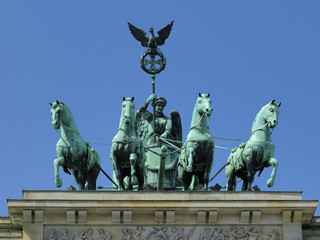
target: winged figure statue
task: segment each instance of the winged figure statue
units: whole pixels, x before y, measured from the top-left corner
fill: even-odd
[[[158,31],[158,35],[156,38],[154,34],[154,29],[152,26],[149,31],[151,35],[150,35],[149,39],[146,35],[146,31],[145,33],[143,30],[136,27],[129,23],[128,22],[129,28],[130,30],[135,39],[141,42],[142,47],[147,47],[151,49],[156,49],[158,45],[162,45],[164,44],[166,39],[169,37],[173,24],[174,20],[172,22]]]
[[[167,103],[166,99],[162,97],[156,97],[156,94],[152,94],[145,102],[136,113],[135,118],[136,122],[135,124],[136,134],[138,138],[142,143],[144,149],[151,150],[145,152],[145,180],[144,182],[146,190],[153,190],[158,189],[160,171],[165,171],[163,185],[164,189],[175,189],[176,183],[177,164],[179,159],[179,150],[182,146],[182,128],[180,114],[176,111],[171,111],[170,118],[165,115],[163,111]],[[167,154],[164,169],[160,169],[162,146],[167,147]],[[155,109],[155,113],[154,115],[146,109],[151,102]],[[152,137],[155,129],[156,137]]]
[[[176,110],[171,111],[171,119],[163,114],[163,111],[168,101],[165,98],[161,97],[156,98],[156,94],[152,94],[141,107],[136,113],[136,121],[135,126],[136,124],[137,137],[141,140],[146,140],[150,138],[153,134],[153,114],[147,110],[149,103],[155,104],[155,131],[157,135],[161,137],[166,139],[173,140],[172,143],[178,147],[182,147],[182,127],[180,115]],[[149,145],[150,140],[144,143]]]

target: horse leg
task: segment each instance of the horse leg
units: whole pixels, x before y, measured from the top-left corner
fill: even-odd
[[[71,170],[72,175],[74,179],[75,180],[78,187],[78,190],[83,190],[81,185],[80,182],[79,175],[79,171],[77,170]]]
[[[268,179],[267,184],[268,187],[272,187],[274,185],[274,181],[276,176],[278,165],[278,160],[274,158],[270,158],[268,161],[268,165],[271,166],[273,166],[273,171],[272,169],[271,177]]]
[[[245,163],[247,170],[247,185],[245,190],[247,191],[251,190],[251,186],[253,182],[254,178],[254,176],[252,160],[251,158],[247,158],[246,160],[245,158]]]
[[[188,146],[187,148],[187,152],[188,166],[187,164],[186,171],[188,172],[192,172],[193,168],[193,160],[195,152],[194,150],[194,146],[192,145],[193,146]]]
[[[191,180],[191,182],[189,186],[189,190],[193,191],[200,183],[199,178],[196,174],[193,174]]]
[[[120,169],[119,169],[118,174],[116,170],[115,173],[118,183],[118,190],[120,190],[120,191],[124,189],[123,177],[121,171],[120,173]]]
[[[242,187],[241,191],[247,191],[248,182],[246,178],[244,178],[243,181]]]
[[[55,179],[55,183],[57,187],[61,187],[63,183],[60,177],[59,170],[59,166],[63,166],[65,162],[65,160],[63,156],[58,156],[58,158],[54,160],[54,165]]]
[[[87,185],[86,190],[96,190],[96,181],[100,171],[100,166],[96,163],[93,168],[92,168],[88,174]]]
[[[138,182],[138,188],[139,190],[143,190],[145,181],[144,179],[145,173],[144,152],[141,151],[145,151],[139,146],[137,149],[136,156],[137,154],[136,170],[136,174]]]
[[[138,180],[137,179],[135,165],[136,165],[137,155],[135,153],[131,153],[129,158],[131,169],[131,185],[134,186],[132,185],[136,185],[138,184]]]
[[[214,157],[213,148],[207,150],[208,152],[206,159],[205,171],[203,176],[204,188],[206,190],[208,190],[209,179],[211,170],[212,168]]]
[[[123,190],[123,185],[121,173],[120,168],[119,168],[117,163],[118,163],[117,157],[115,156],[114,151],[116,151],[112,148],[114,148],[114,145],[112,145],[111,154],[110,156],[111,160],[114,170],[114,175],[117,181],[118,186],[118,190]]]
[[[176,187],[182,187],[182,191],[184,191],[184,169],[180,162],[181,160],[180,158],[179,161],[177,165],[179,166],[177,166],[176,179]]]
[[[227,183],[226,190],[229,191],[234,191],[236,188],[236,173],[234,167],[230,164],[226,166],[226,172],[225,172],[227,179]]]

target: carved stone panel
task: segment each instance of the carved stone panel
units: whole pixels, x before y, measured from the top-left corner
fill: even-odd
[[[101,227],[96,227],[92,228],[88,227],[62,227],[58,226],[60,227],[45,227],[44,236],[44,240],[111,240],[111,231],[107,231],[105,228]],[[118,238],[114,238],[112,239],[116,239]]]
[[[275,240],[279,240],[283,239],[282,234],[281,227],[275,226],[264,227],[251,225],[252,226],[129,226],[87,227],[76,226],[72,227],[51,226],[46,226],[44,232],[44,240],[123,240],[199,240]]]

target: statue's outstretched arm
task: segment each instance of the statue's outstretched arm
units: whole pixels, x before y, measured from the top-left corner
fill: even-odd
[[[156,94],[154,93],[149,96],[149,97],[141,107],[140,106],[139,112],[144,112],[146,111],[148,106],[150,103],[151,102],[156,98]]]

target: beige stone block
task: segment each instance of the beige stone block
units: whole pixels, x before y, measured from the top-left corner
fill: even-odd
[[[302,240],[302,227],[301,223],[289,223],[287,224],[283,224],[283,239],[286,240]]]
[[[120,211],[112,211],[112,223],[120,223],[121,221],[120,217],[121,213]]]
[[[35,220],[33,221],[38,222],[43,222],[44,219],[43,210],[35,210],[34,212]]]
[[[249,223],[250,217],[250,211],[244,210],[245,211],[241,211],[241,215],[240,220],[241,223]]]
[[[66,211],[67,223],[73,223],[74,225],[75,221],[75,211],[73,210],[68,210]]]
[[[301,222],[302,221],[302,217],[303,213],[302,211],[294,211],[293,221],[296,222]]]
[[[175,221],[175,211],[166,211],[166,223],[174,223]]]
[[[24,224],[23,225],[23,240],[42,240],[44,239],[43,232],[43,224],[41,223],[36,223],[34,224],[30,223],[26,223]]]
[[[206,221],[206,211],[198,211],[197,214],[197,222],[200,223],[205,223]]]
[[[23,210],[23,222],[27,223],[31,223],[32,221],[32,210]]]
[[[163,211],[155,211],[155,218],[154,219],[155,223],[163,223],[163,214],[164,216]]]
[[[284,210],[282,214],[282,221],[286,222],[290,222],[291,220],[291,212],[293,211]]]
[[[261,215],[261,211],[255,210],[253,211],[252,212],[252,223],[254,223],[255,224],[260,222]]]
[[[81,223],[87,223],[87,210],[79,210],[78,213],[78,222]]]
[[[209,223],[216,223],[218,219],[218,211],[209,211]]]
[[[123,211],[123,223],[131,223],[132,221],[132,211]]]

